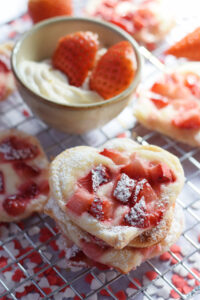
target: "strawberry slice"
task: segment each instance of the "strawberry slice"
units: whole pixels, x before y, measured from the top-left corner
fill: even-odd
[[[175,177],[169,167],[164,163],[155,163],[154,165],[152,162],[149,168],[149,173],[150,181],[153,183],[166,183],[173,182],[175,179]]]
[[[150,99],[158,109],[161,109],[165,107],[169,104],[169,99],[166,97],[159,95],[161,96],[151,97]]]
[[[146,162],[143,161],[138,158],[135,155],[131,157],[131,162],[127,165],[121,169],[121,172],[127,174],[130,178],[135,179],[144,178],[148,178],[148,171]]]
[[[110,158],[114,163],[118,165],[122,164],[126,164],[128,160],[127,156],[126,156],[120,152],[116,150],[104,148],[104,150],[100,152],[100,154]]]
[[[0,171],[0,194],[3,194],[5,191],[5,186],[3,173],[4,172]]]
[[[119,94],[125,90],[130,85],[133,80],[135,75],[136,65],[136,60],[134,51],[132,45],[127,41],[123,41],[116,44],[109,48],[107,52],[100,58],[96,66],[92,72],[90,80],[90,89],[95,91],[99,94],[105,99],[111,98]]]
[[[78,215],[80,215],[85,212],[89,211],[89,210],[94,199],[94,196],[87,192],[86,190],[79,188],[69,200],[67,204],[66,203],[66,207],[74,213]]]
[[[71,34],[65,36],[60,39],[57,46],[52,58],[52,63],[54,67],[65,73],[68,78],[70,84],[78,87],[82,85],[87,76],[89,71],[94,65],[96,53],[97,53],[98,45],[97,35],[93,33],[88,31],[89,32],[78,32]]]
[[[200,27],[198,27],[192,32],[187,35],[179,41],[170,47],[165,53],[168,54],[178,57],[183,57],[187,58],[191,60],[199,61],[200,59],[200,54],[199,50],[200,46]]]

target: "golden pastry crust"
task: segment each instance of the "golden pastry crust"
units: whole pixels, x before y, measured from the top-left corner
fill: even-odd
[[[2,101],[6,99],[16,88],[14,77],[12,71],[10,70],[10,71],[6,73],[0,72],[0,89],[2,89],[4,90],[0,97],[0,101]],[[12,41],[8,41],[8,42],[1,44],[0,45],[0,61],[2,60],[9,68],[10,69],[10,60],[11,54],[14,44]]]
[[[175,117],[177,112],[174,108],[174,106],[170,104],[165,107],[161,109],[157,109],[153,102],[148,98],[150,98],[148,89],[145,89],[142,85],[138,91],[139,96],[136,104],[134,108],[134,115],[140,123],[148,129],[157,131],[172,138],[176,140],[192,146],[200,146],[200,129],[187,129],[175,127],[172,123],[173,118]],[[187,63],[175,69],[170,70],[166,73],[172,74],[170,73],[184,74],[190,72],[190,71],[200,76],[200,62],[193,62],[191,63]],[[200,111],[200,103],[199,99],[193,99],[197,104]]]
[[[148,247],[142,249],[131,247],[126,247],[122,249],[106,248],[106,250],[102,252],[100,249],[102,255],[98,255],[98,251],[93,250],[93,255],[91,251],[87,251],[87,248],[84,248],[82,242],[84,240],[90,244],[91,236],[71,221],[67,215],[63,213],[54,200],[51,198],[45,207],[45,212],[55,220],[64,235],[76,245],[81,250],[82,250],[87,257],[97,262],[114,268],[118,270],[122,273],[127,273],[133,269],[137,268],[141,263],[153,257],[161,254],[168,250],[176,241],[179,237],[181,233],[183,228],[184,220],[182,209],[180,207],[176,207],[175,212],[175,218],[174,218],[168,233],[166,237],[162,241],[156,245]]]
[[[0,133],[0,171],[3,175],[3,179],[5,187],[5,191],[0,193],[0,222],[9,222],[18,221],[22,219],[26,218],[35,212],[42,212],[44,206],[47,201],[48,197],[48,170],[49,164],[46,156],[38,140],[34,137],[29,135],[24,132],[13,129],[7,130]],[[19,188],[24,185],[31,183],[35,186],[35,183],[39,189],[39,192],[34,195],[26,204],[24,212],[17,214],[8,214],[4,207],[5,199],[15,197],[15,195],[19,195]],[[12,154],[15,150],[7,152],[6,145],[9,145],[9,141],[7,144],[1,145],[1,142],[6,140],[11,137],[13,137],[25,142],[34,147],[38,154],[34,157],[26,160],[20,159],[5,161],[1,158],[1,155],[5,153]],[[26,170],[27,164],[32,169],[27,171]],[[28,194],[26,188],[24,194]],[[16,163],[19,168],[21,169],[16,169]],[[24,162],[26,166],[22,165]]]
[[[183,170],[177,158],[168,152],[156,146],[142,146],[128,139],[115,139],[117,140],[112,140],[104,145],[98,150],[91,147],[86,147],[84,146],[68,149],[57,156],[51,164],[50,169],[50,186],[51,194],[60,208],[69,218],[72,222],[84,230],[97,237],[116,249],[121,249],[128,245],[132,240],[146,231],[145,229],[132,226],[121,226],[117,225],[115,220],[111,223],[107,224],[98,220],[86,211],[79,216],[75,214],[65,206],[70,198],[76,190],[78,180],[88,174],[92,169],[100,164],[107,166],[112,169],[120,168],[120,166],[115,164],[111,159],[100,154],[100,153],[105,147],[120,150],[129,154],[136,153],[139,157],[151,162],[164,162],[172,170],[176,177],[176,180],[166,185],[161,185],[161,195],[160,200],[167,204],[168,208],[163,218],[167,215],[167,211],[170,207],[174,207],[175,201],[184,183],[184,177]],[[126,208],[125,206],[120,206],[120,210],[116,212],[116,215],[123,215]],[[140,244],[138,240],[136,240],[134,245],[139,245]],[[148,240],[149,245],[154,242]]]

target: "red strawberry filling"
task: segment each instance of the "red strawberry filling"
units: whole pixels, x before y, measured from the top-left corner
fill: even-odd
[[[34,177],[38,176],[41,172],[41,170],[34,166],[31,166],[22,161],[18,161],[18,162],[13,163],[13,167],[19,175],[19,176],[28,177],[28,178],[30,177]]]
[[[129,157],[124,153],[126,165],[116,165],[118,171],[112,171],[101,164],[92,170],[83,178],[78,181],[76,192],[69,200],[66,206],[74,213],[78,215],[87,212],[101,222],[112,222],[116,217],[118,225],[129,225],[141,228],[150,228],[157,225],[161,220],[168,204],[160,199],[161,185],[172,183],[177,179],[173,173],[165,163],[151,162],[146,161],[134,154]],[[108,154],[112,160],[112,150],[105,149],[100,154]],[[121,207],[124,212],[120,217],[116,215],[116,211]],[[120,157],[121,153],[116,150],[113,153],[114,158],[118,163],[117,156],[118,152]]]
[[[30,144],[24,140],[20,139],[19,138],[14,136],[9,136],[11,137],[7,138],[0,143],[0,162],[6,162],[23,160],[27,160],[35,158],[39,153],[38,147],[35,145]]]
[[[3,173],[4,172],[0,171],[0,194],[3,194],[5,191],[5,187],[4,184],[5,186],[4,182],[4,178]]]
[[[32,182],[24,184],[23,185],[19,187],[19,193],[17,194],[11,195],[6,198],[3,202],[3,206],[5,210],[9,215],[13,216],[17,216],[21,214],[25,211],[27,203],[28,202],[32,199],[34,199],[40,192],[39,188],[36,183]]]

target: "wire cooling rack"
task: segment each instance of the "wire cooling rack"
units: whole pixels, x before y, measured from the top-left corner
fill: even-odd
[[[65,257],[65,249],[62,239],[53,221],[45,215],[34,215],[23,222],[7,224],[0,224],[0,299],[4,300],[11,299],[33,300],[42,299],[53,299],[57,300],[66,299],[88,299],[92,300],[111,299],[119,300],[132,299],[140,300],[153,299],[163,300],[168,299],[200,299],[200,149],[190,147],[174,141],[158,133],[149,131],[137,123],[132,115],[132,103],[115,119],[100,129],[92,131],[86,134],[77,136],[62,133],[48,127],[31,113],[16,91],[4,102],[0,103],[0,130],[11,128],[16,128],[37,136],[50,159],[65,149],[73,146],[82,145],[98,146],[114,136],[130,136],[142,144],[151,143],[159,146],[173,153],[179,157],[185,171],[186,181],[184,188],[178,200],[178,204],[183,208],[185,215],[185,228],[177,244],[161,256],[143,263],[140,267],[126,275],[121,274],[114,270],[100,270],[96,268],[68,268]],[[2,32],[6,33],[5,36],[14,37],[30,25],[29,19],[26,16],[2,27]],[[159,71],[150,61],[146,61],[143,76],[143,81],[155,75]],[[158,55],[162,51],[161,47],[156,53]],[[166,61],[170,64],[174,62]]]

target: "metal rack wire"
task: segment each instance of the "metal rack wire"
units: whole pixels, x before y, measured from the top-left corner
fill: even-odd
[[[50,159],[61,151],[68,147],[84,144],[95,146],[99,146],[107,140],[124,132],[132,137],[142,144],[149,143],[155,144],[177,155],[183,165],[186,176],[186,182],[183,191],[178,200],[179,205],[184,209],[186,220],[186,225],[179,242],[182,253],[171,250],[167,254],[168,260],[155,258],[144,263],[138,268],[127,275],[123,275],[114,270],[107,270],[103,271],[96,268],[76,268],[72,270],[66,269],[65,260],[61,254],[64,249],[61,236],[57,230],[53,221],[45,215],[35,215],[28,219],[15,224],[0,224],[0,299],[88,299],[93,300],[100,299],[151,299],[196,299],[200,299],[200,274],[198,264],[200,259],[200,221],[200,149],[187,146],[176,142],[158,133],[149,131],[136,123],[132,115],[132,106],[128,107],[119,117],[102,128],[81,136],[75,136],[62,133],[48,127],[34,116],[30,112],[16,92],[0,105],[0,130],[11,128],[17,128],[37,136]],[[186,280],[186,277],[196,283],[190,288],[180,289],[172,278],[172,273]],[[157,71],[156,66],[146,60],[146,73],[143,80],[149,77]],[[151,280],[144,275],[149,271],[153,272],[155,278]]]

